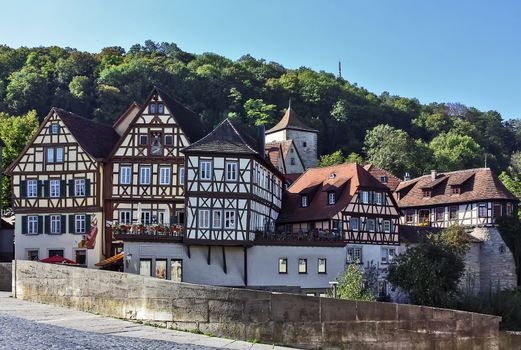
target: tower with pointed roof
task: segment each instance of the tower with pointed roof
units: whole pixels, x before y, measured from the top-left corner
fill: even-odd
[[[317,156],[318,150],[318,141],[317,143],[318,130],[312,128],[306,125],[299,119],[289,103],[288,109],[280,121],[272,128],[266,131],[266,143],[281,141],[292,140],[306,168],[316,167],[318,162]]]

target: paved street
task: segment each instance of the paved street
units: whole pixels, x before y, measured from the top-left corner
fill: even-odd
[[[129,350],[146,349],[199,349],[203,350],[216,349],[244,349],[261,350],[276,349],[281,350],[286,348],[272,346],[212,337],[196,334],[152,327],[112,318],[100,316],[45,304],[40,304],[9,298],[10,293],[0,292],[0,349],[12,350],[23,349],[114,349],[125,349]]]

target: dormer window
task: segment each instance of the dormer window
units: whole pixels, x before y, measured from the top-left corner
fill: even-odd
[[[308,196],[306,195],[302,195],[301,198],[301,207],[308,207],[309,203],[308,202]]]
[[[336,202],[335,193],[333,192],[328,192],[328,204],[331,205],[335,204]]]
[[[336,177],[336,173],[332,173],[329,175],[329,179],[334,179]]]
[[[157,108],[158,114],[163,114],[164,112],[164,104],[162,102],[158,102]]]
[[[381,183],[386,184],[388,183],[388,177],[386,176],[380,176],[380,179]]]
[[[161,139],[162,141],[162,136],[160,132],[154,132],[152,135],[150,150],[151,155],[162,155],[162,151],[163,149]]]
[[[421,192],[423,192],[423,197],[426,198],[430,198],[432,194],[432,191],[428,189],[425,189]]]
[[[452,189],[452,194],[454,195],[461,194],[461,187],[459,186],[453,186]]]

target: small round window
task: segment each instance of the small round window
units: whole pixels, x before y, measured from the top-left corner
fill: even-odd
[[[329,175],[329,179],[334,179],[336,177],[336,173],[332,173]]]

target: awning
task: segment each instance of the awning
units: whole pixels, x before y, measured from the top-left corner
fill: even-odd
[[[106,259],[95,264],[95,266],[102,267],[112,264],[118,263],[123,261],[124,255],[124,251]]]
[[[78,265],[75,261],[62,257],[58,255],[57,255],[44,259],[40,260],[40,262],[58,264],[63,264],[74,265]]]

